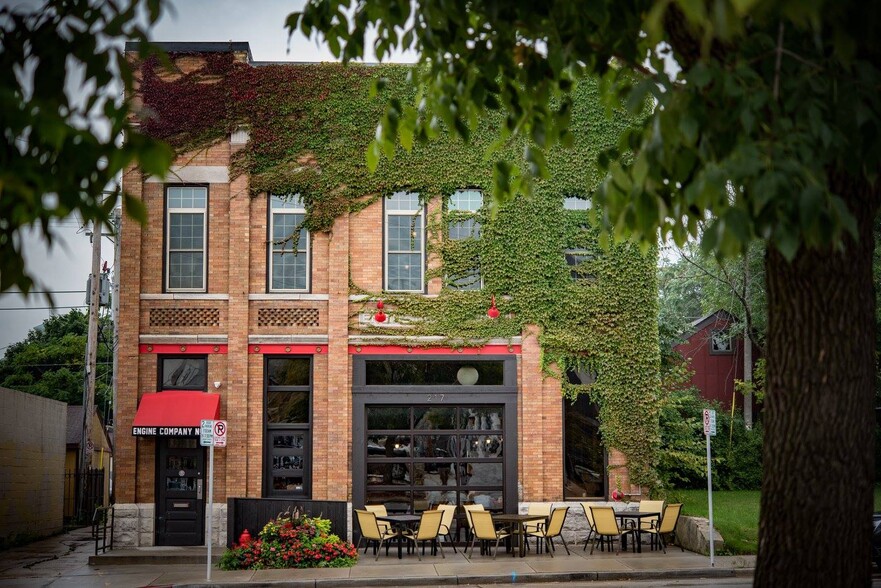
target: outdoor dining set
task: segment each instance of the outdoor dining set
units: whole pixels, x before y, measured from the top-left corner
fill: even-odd
[[[543,548],[552,558],[556,549],[555,538],[560,539],[568,555],[572,555],[562,531],[570,507],[538,503],[530,505],[526,515],[489,512],[480,504],[463,504],[466,535],[465,557],[478,546],[481,554],[496,557],[500,541],[505,541],[506,549],[516,556],[525,557],[531,537],[536,539],[536,552],[541,553]],[[373,504],[355,510],[361,534],[358,544],[359,550],[365,540],[365,554],[372,543],[377,561],[385,544],[387,555],[393,541],[397,542],[398,559],[402,558],[405,543],[409,554],[412,547],[420,561],[428,543],[434,556],[438,551],[444,559],[444,541],[458,554],[452,531],[458,506],[449,504],[438,504],[435,509],[425,510],[420,514],[391,514],[385,504]],[[683,505],[648,500],[640,502],[639,509],[616,510],[610,506],[601,506],[586,502],[580,503],[587,522],[588,533],[584,540],[584,551],[591,544],[591,555],[596,547],[612,550],[618,540],[616,555],[627,548],[627,543],[630,538],[633,551],[641,553],[643,535],[649,536],[651,549],[661,549],[666,553],[666,536],[674,535]],[[417,549],[421,543],[422,553]]]

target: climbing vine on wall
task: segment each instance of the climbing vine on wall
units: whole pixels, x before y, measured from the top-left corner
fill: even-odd
[[[658,340],[657,333],[656,254],[627,243],[601,248],[587,211],[563,210],[565,196],[588,196],[601,179],[594,162],[600,150],[613,144],[630,122],[623,112],[608,118],[600,104],[596,82],[584,79],[575,90],[571,126],[575,145],[548,153],[549,177],[536,181],[531,197],[517,197],[490,214],[488,205],[474,216],[481,226],[479,238],[443,240],[450,223],[464,219],[463,213],[445,209],[427,216],[429,269],[427,279],[440,278],[448,284],[478,266],[484,284],[482,290],[461,290],[445,287],[437,297],[364,291],[362,285],[351,283],[351,293],[366,295],[362,312],[373,313],[373,299],[384,298],[392,315],[409,325],[408,336],[441,336],[438,345],[461,347],[521,335],[527,325],[538,325],[546,376],[561,378],[566,396],[589,392],[600,406],[601,433],[607,446],[617,448],[628,457],[631,480],[642,485],[653,482],[651,466],[657,446]],[[300,193],[308,209],[303,228],[313,232],[330,230],[336,217],[359,210],[377,199],[402,189],[419,193],[423,202],[446,198],[458,189],[477,189],[489,194],[494,160],[520,158],[525,144],[513,142],[486,158],[500,121],[488,116],[468,145],[446,137],[399,152],[394,160],[381,159],[375,173],[368,173],[364,155],[389,97],[411,105],[417,92],[407,84],[408,65],[361,66],[278,64],[255,67],[223,54],[205,54],[204,65],[187,73],[170,74],[154,60],[142,64],[141,95],[149,117],[142,123],[143,132],[168,141],[182,154],[203,149],[242,127],[250,132],[250,142],[233,156],[231,176],[248,174],[251,196]],[[589,369],[598,375],[595,383],[587,387],[570,385],[564,376],[566,369]],[[563,257],[566,249],[578,252],[577,280]],[[495,294],[501,316],[493,321],[485,315],[491,294]],[[371,96],[371,87],[378,77],[388,81],[378,95]],[[364,332],[387,335],[389,329],[366,325]]]

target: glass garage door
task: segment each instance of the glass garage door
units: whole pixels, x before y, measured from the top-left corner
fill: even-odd
[[[366,504],[385,504],[389,512],[406,512],[417,513],[440,504],[482,504],[487,510],[500,511],[504,510],[504,411],[502,405],[425,406],[421,405],[368,405],[366,409]]]

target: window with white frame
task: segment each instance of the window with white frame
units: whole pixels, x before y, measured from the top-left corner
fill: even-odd
[[[307,291],[309,287],[309,235],[307,231],[300,228],[305,218],[305,207],[299,194],[284,196],[274,195],[270,196],[269,245],[269,290],[274,292],[295,291]]]
[[[583,264],[595,258],[591,251],[578,247],[564,248],[564,257],[566,265],[570,268],[570,276],[573,281],[585,280],[590,281],[595,280],[595,276],[584,270]],[[563,204],[564,210],[577,212],[590,210],[591,205],[590,200],[579,196],[569,196],[564,198]],[[586,230],[586,225],[581,227]]]
[[[202,292],[206,290],[207,205],[208,187],[190,186],[168,186],[166,190],[166,291]]]
[[[385,199],[385,249],[386,253],[385,274],[385,289],[389,291],[424,291],[424,216],[418,194],[410,192],[397,192]]]
[[[447,201],[447,212],[453,217],[448,226],[448,235],[451,240],[480,239],[481,225],[476,215],[483,205],[482,191],[471,189],[469,190],[459,190],[453,193]],[[478,290],[482,288],[482,278],[479,266],[479,260],[475,259],[475,266],[457,276],[449,276],[449,286],[458,290]]]

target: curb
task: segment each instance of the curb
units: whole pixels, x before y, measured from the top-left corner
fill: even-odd
[[[729,578],[753,574],[753,568],[734,569],[724,568],[700,568],[683,570],[665,570],[613,572],[609,571],[520,574],[515,576],[487,575],[472,575],[417,577],[336,578],[301,580],[290,579],[247,583],[248,586],[269,588],[282,585],[293,588],[337,588],[406,586],[411,587],[528,583],[554,583],[584,581],[620,581],[710,578]],[[179,584],[174,588],[239,588],[244,583],[206,582]]]

